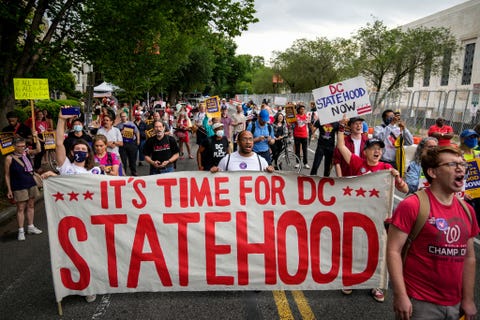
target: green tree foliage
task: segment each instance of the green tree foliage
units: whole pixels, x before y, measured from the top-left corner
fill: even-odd
[[[352,39],[359,50],[359,55],[356,63],[361,73],[373,86],[375,90],[382,94],[376,96],[375,106],[382,100],[387,92],[394,90],[403,83],[411,72],[423,75],[426,67],[434,74],[441,70],[445,52],[453,52],[457,49],[455,40],[450,31],[444,28],[418,28],[403,30],[399,28],[389,29],[382,22],[377,20],[360,29]]]
[[[283,84],[274,85],[272,81],[275,73],[271,68],[267,67],[262,67],[256,69],[253,76],[252,87],[253,93],[260,94],[270,93],[275,92],[273,93],[280,92],[283,88]]]
[[[274,71],[281,75],[281,76],[292,92],[307,92],[311,90],[328,84],[337,81],[339,78],[337,58],[339,55],[339,51],[334,43],[325,38],[319,38],[314,41],[303,39],[296,40],[291,47],[284,52],[274,52],[273,65]]]

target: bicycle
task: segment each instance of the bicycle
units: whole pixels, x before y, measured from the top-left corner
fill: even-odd
[[[287,136],[282,139],[282,147],[277,158],[274,162],[275,168],[280,171],[290,171],[300,173],[303,167],[303,165],[300,160],[290,148],[291,142]]]

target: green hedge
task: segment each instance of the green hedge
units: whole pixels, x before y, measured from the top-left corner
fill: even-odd
[[[64,100],[37,100],[35,103],[35,108],[42,110],[46,110],[52,115],[54,123],[56,123],[58,118],[58,114],[60,111],[61,106],[68,105],[77,105],[75,106],[81,105],[79,100],[71,99],[66,99]],[[15,108],[15,110],[19,116],[19,120],[22,122],[29,118],[31,115],[31,109],[29,104],[28,106]]]

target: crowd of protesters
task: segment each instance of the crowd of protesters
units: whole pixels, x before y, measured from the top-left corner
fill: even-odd
[[[456,288],[434,284],[422,285],[410,283],[417,276],[402,269],[399,254],[415,221],[417,203],[410,197],[405,208],[409,213],[409,219],[400,217],[401,213],[395,212],[392,224],[394,235],[389,245],[389,270],[394,273],[394,308],[399,318],[406,319],[431,312],[435,314],[443,310],[457,317],[461,308],[472,320],[477,308],[471,303],[473,292],[470,285],[463,283],[461,270],[465,261],[466,268],[463,277],[472,281],[472,238],[477,235],[480,209],[480,198],[473,198],[464,193],[464,181],[468,174],[468,162],[480,157],[480,149],[478,145],[480,126],[475,130],[469,129],[459,133],[460,145],[452,144],[453,129],[440,117],[419,143],[414,156],[407,166],[401,149],[414,143],[413,136],[398,112],[388,109],[382,112],[382,121],[369,137],[366,120],[358,117],[327,124],[321,122],[313,101],[308,112],[304,103],[288,104],[296,110],[288,123],[284,108],[271,106],[265,101],[258,105],[251,101],[244,103],[221,100],[219,113],[215,116],[208,115],[203,104],[195,108],[187,103],[172,105],[167,103],[145,106],[138,101],[131,107],[127,104],[117,106],[115,101],[106,99],[94,105],[94,120],[86,131],[83,117],[59,115],[56,130],[56,152],[57,172],[47,171],[42,173],[43,132],[54,130],[54,125],[45,112],[38,110],[35,114],[35,129],[31,130],[28,122],[22,125],[13,111],[6,114],[9,124],[2,132],[14,132],[14,152],[6,158],[5,166],[8,194],[17,204],[18,240],[25,240],[24,222],[26,210],[29,235],[43,232],[34,226],[33,200],[39,194],[31,174],[38,170],[44,179],[57,174],[65,175],[82,173],[137,176],[137,166],[148,165],[150,175],[174,172],[179,161],[196,161],[197,169],[211,172],[249,170],[273,172],[283,139],[293,139],[294,152],[304,169],[310,169],[309,174],[316,176],[322,160],[324,164],[323,176],[329,177],[333,171],[338,177],[357,176],[380,170],[390,170],[396,189],[403,194],[411,194],[425,187],[432,207],[430,214],[438,220],[445,210],[450,220],[452,213],[462,220],[461,236],[458,245],[465,249],[465,255],[455,263],[446,263],[441,259],[427,255],[419,248],[436,236],[434,231],[426,231],[421,244],[413,247],[406,264],[413,265],[426,275],[422,262],[432,268],[438,266],[447,269],[441,273],[447,275],[449,268],[455,270]],[[471,210],[472,216],[468,222],[459,201],[451,197],[460,192],[469,205],[465,211]],[[425,289],[441,291],[452,290],[445,305],[441,302],[442,293],[429,296],[421,291]],[[312,140],[318,140],[311,169],[308,161],[308,147]],[[384,293],[380,288],[373,288],[370,295],[378,302],[384,302]],[[199,146],[194,157],[192,142]],[[348,295],[353,291],[345,287],[342,292]],[[88,296],[87,301],[92,302],[96,297]],[[428,280],[438,278],[425,276]],[[27,149],[28,144],[36,147]]]

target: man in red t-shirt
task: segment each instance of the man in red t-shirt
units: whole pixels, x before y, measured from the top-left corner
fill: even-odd
[[[408,185],[401,178],[398,171],[389,164],[380,161],[385,145],[383,141],[373,138],[366,141],[363,151],[364,158],[362,158],[353,153],[349,149],[345,144],[345,134],[344,136],[345,125],[349,119],[342,119],[340,122],[340,126],[338,135],[337,148],[339,152],[350,167],[350,174],[353,176],[361,175],[382,170],[390,170],[391,174],[395,177],[395,186],[397,190],[404,193],[408,193]],[[370,293],[374,299],[379,302],[384,302],[384,294],[381,288],[373,288]],[[345,294],[350,294],[352,289],[345,288],[341,290]]]
[[[465,319],[474,319],[477,312],[474,300],[475,272],[476,260],[475,256],[474,239],[479,232],[474,210],[471,206],[467,205],[470,215],[464,210],[455,193],[461,191],[465,180],[467,164],[463,158],[460,150],[450,145],[429,150],[421,159],[422,169],[430,185],[426,190],[429,199],[430,209],[428,218],[417,237],[413,240],[404,261],[402,261],[402,250],[417,219],[420,203],[417,196],[409,196],[399,204],[392,217],[392,223],[388,231],[387,254],[387,263],[394,291],[393,307],[396,314],[396,319],[460,319],[460,308],[465,314]]]
[[[453,128],[450,126],[445,124],[445,120],[440,117],[436,120],[436,124],[431,126],[428,131],[428,136],[434,137],[437,138],[439,147],[440,146],[447,146],[451,144],[451,139],[453,138],[454,134]]]

